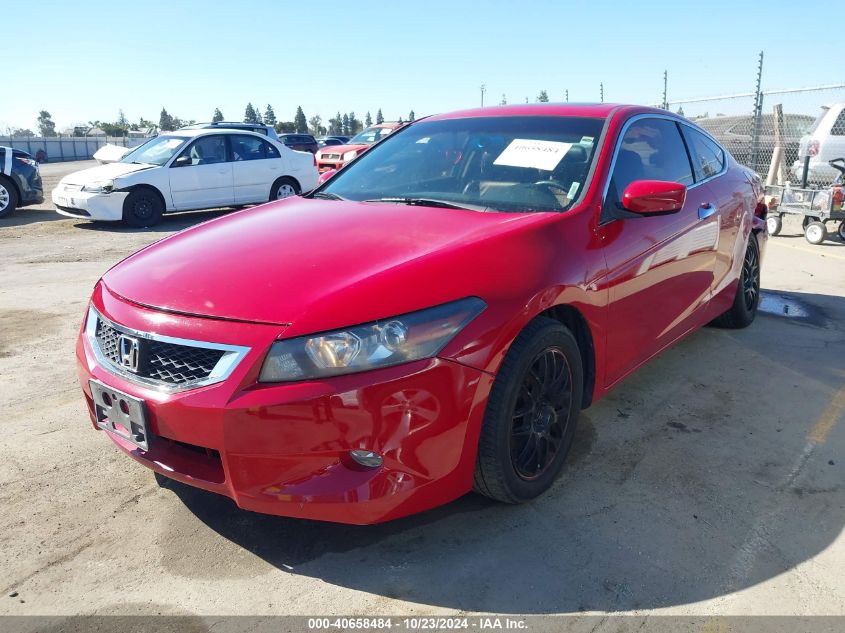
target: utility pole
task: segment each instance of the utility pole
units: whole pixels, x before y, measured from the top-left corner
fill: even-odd
[[[664,110],[668,110],[668,98],[667,94],[668,78],[668,71],[664,69],[663,81],[664,85],[663,90],[663,102],[662,106]]]
[[[565,100],[568,104],[569,100],[569,93],[567,88],[565,91]]]
[[[759,54],[756,82],[753,127],[752,136],[751,168],[758,171],[759,145],[759,140],[761,129],[763,105],[763,96],[761,86],[763,63],[764,53],[762,50]]]
[[[604,98],[603,83],[604,82],[600,83],[600,99],[601,103],[604,103]]]
[[[486,90],[486,84],[481,84],[480,88],[481,96],[481,106],[483,109],[484,105],[484,97]]]

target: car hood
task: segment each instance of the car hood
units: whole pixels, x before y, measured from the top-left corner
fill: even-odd
[[[390,204],[292,198],[235,213],[183,231],[150,246],[124,260],[107,272],[102,281],[112,293],[140,305],[186,314],[245,321],[279,324],[306,323],[312,332],[400,314],[474,294],[478,287],[462,287],[478,277],[496,279],[489,262],[510,257],[506,250],[496,249],[489,239],[556,213],[513,214],[469,211]],[[466,248],[470,244],[480,244],[486,249],[484,257],[469,259]],[[466,275],[456,274],[455,266],[462,266]]]
[[[60,181],[64,184],[74,184],[83,185],[99,181],[114,179],[138,171],[152,168],[158,166],[147,164],[136,164],[115,162],[101,165],[69,174]]]
[[[370,145],[364,144],[349,144],[345,145],[337,145],[320,148],[320,152],[323,154],[332,153],[332,154],[337,153],[342,155],[345,152],[354,150],[359,152],[362,150],[370,147]]]

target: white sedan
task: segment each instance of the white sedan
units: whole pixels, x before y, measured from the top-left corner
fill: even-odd
[[[155,225],[166,212],[256,204],[284,198],[309,191],[317,185],[318,175],[313,154],[290,150],[282,144],[257,133],[236,130],[199,129],[178,131],[161,135],[136,148],[119,161],[76,172],[62,179],[52,193],[52,199],[59,213],[67,216],[92,220],[123,221],[133,226],[145,227]]]

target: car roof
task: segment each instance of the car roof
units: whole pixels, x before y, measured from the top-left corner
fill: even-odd
[[[170,132],[162,132],[160,136],[172,136],[189,138],[193,138],[199,136],[214,134],[242,134],[253,135],[265,140],[275,140],[267,136],[267,135],[249,130],[228,128],[224,127],[216,127],[212,128],[187,129],[183,128]]]
[[[477,108],[435,115],[426,118],[426,120],[435,120],[498,116],[561,116],[607,118],[618,110],[627,110],[641,112],[651,112],[675,116],[674,114],[666,110],[635,105],[612,103],[539,103],[537,104],[520,104]]]

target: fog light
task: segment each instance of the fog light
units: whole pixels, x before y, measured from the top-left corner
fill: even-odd
[[[359,465],[369,468],[378,468],[383,464],[383,460],[382,456],[372,451],[355,449],[349,451],[349,455]]]

